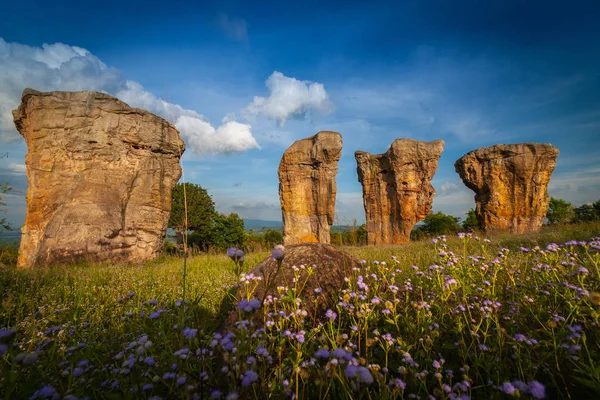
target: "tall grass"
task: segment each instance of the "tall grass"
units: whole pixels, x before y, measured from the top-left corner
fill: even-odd
[[[169,258],[139,266],[95,264],[25,270],[3,269],[0,278],[0,355],[0,398],[187,398],[433,398],[440,399],[463,398],[490,399],[511,397],[592,399],[600,397],[600,351],[598,299],[594,293],[600,292],[600,243],[591,239],[600,235],[599,223],[542,230],[538,235],[496,236],[490,241],[474,235],[422,241],[403,246],[344,248],[363,261],[363,267],[352,271],[325,321],[315,321],[304,316],[302,281],[294,281],[263,303],[266,329],[250,324],[253,307],[231,305],[231,289],[240,284],[252,299],[253,276],[236,277],[233,263],[224,255],[193,256],[187,260],[187,302],[183,302],[181,259]],[[215,332],[224,314],[232,308],[242,322],[230,332]],[[245,271],[269,253],[246,254]]]

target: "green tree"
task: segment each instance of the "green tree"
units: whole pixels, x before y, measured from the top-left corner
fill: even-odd
[[[232,213],[226,216],[226,215],[220,213],[216,215],[211,231],[211,246],[222,250],[231,247],[243,248],[245,244],[246,236],[244,222],[237,213]]]
[[[422,225],[415,228],[411,233],[411,238],[415,240],[420,239],[426,236],[435,236],[445,234],[455,234],[461,230],[460,222],[460,218],[445,214],[441,212],[433,213],[426,216]]]
[[[11,191],[12,191],[12,187],[9,186],[8,183],[3,183],[5,184],[0,185],[0,212],[6,214],[7,210],[5,209],[6,204],[3,200],[3,195]],[[0,217],[0,231],[7,231],[12,230],[12,225],[7,221],[6,217],[2,217],[1,219]]]
[[[550,225],[571,223],[574,219],[575,215],[574,209],[572,204],[564,200],[552,197],[551,197],[549,202],[548,209],[546,216],[547,221]]]
[[[196,184],[186,183],[185,188],[187,203],[187,224],[188,230],[192,230],[196,232],[201,236],[200,241],[208,240],[202,235],[207,235],[213,225],[216,213],[214,203],[211,197],[205,189]],[[184,184],[180,183],[175,186],[172,192],[172,204],[169,222],[168,226],[172,228],[176,231],[178,244],[182,242],[184,229],[186,225],[185,221],[184,190]]]
[[[584,204],[574,209],[575,219],[574,217],[574,222],[589,222],[596,221],[600,220],[600,212],[594,206],[595,204],[600,203],[600,201],[596,201],[593,205],[588,204]]]
[[[480,225],[478,220],[474,209],[471,209],[466,213],[467,217],[464,222],[463,220],[462,227],[462,229],[467,232],[470,231],[480,229]]]
[[[278,231],[273,229],[268,229],[262,236],[262,244],[268,248],[273,247],[278,244],[282,244],[283,242],[283,238],[282,233]]]
[[[367,233],[366,226],[367,225],[363,224],[356,230],[357,244],[359,245],[366,245],[367,243]]]

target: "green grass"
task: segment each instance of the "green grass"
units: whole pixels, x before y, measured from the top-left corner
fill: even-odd
[[[337,318],[321,323],[302,317],[302,283],[307,274],[326,272],[299,270],[297,282],[289,282],[289,291],[281,292],[277,301],[264,304],[269,328],[263,331],[249,325],[236,328],[229,334],[215,332],[225,312],[231,309],[231,289],[238,281],[231,261],[224,255],[200,255],[187,260],[186,301],[183,305],[183,260],[171,257],[139,266],[87,264],[26,270],[0,269],[0,328],[17,330],[5,355],[0,356],[0,399],[17,399],[51,395],[97,398],[208,398],[218,390],[222,398],[355,398],[460,398],[488,399],[507,398],[511,387],[523,398],[533,398],[536,381],[544,385],[546,398],[594,399],[600,397],[600,344],[597,300],[587,294],[600,291],[600,256],[592,244],[545,248],[549,244],[600,237],[600,223],[543,229],[539,234],[493,237],[490,242],[473,237],[427,240],[403,246],[345,247],[348,252],[365,261],[363,269],[353,271],[333,310]],[[269,254],[246,254],[245,271]],[[316,358],[316,350],[327,350],[330,357]],[[240,321],[251,315],[239,309]]]

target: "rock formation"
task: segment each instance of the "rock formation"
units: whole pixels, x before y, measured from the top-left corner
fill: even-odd
[[[333,222],[335,212],[336,190],[335,178],[338,168],[337,163],[341,156],[342,144],[341,135],[336,132],[322,131],[311,137],[297,141],[285,151],[281,160],[278,171],[280,183],[279,192],[282,211],[284,245],[306,242],[330,243],[330,228]]]
[[[366,216],[367,241],[369,245],[396,244],[407,243],[410,239],[410,234],[415,224],[431,212],[431,205],[435,190],[431,184],[431,180],[437,169],[439,160],[445,143],[441,140],[426,142],[409,139],[396,139],[386,153],[374,155],[359,150],[355,154],[357,165],[358,178],[363,188],[363,200]]]
[[[13,113],[15,125],[25,139],[29,151],[26,157],[28,182],[26,222],[22,230],[18,264],[22,267],[74,261],[80,259],[138,262],[154,258],[159,250],[166,231],[171,205],[171,192],[181,175],[179,161],[185,146],[175,127],[163,119],[143,110],[133,108],[111,96],[95,92],[55,92],[43,93],[27,88],[23,93],[21,105]]]
[[[549,199],[547,187],[555,167],[559,150],[550,144],[525,143],[508,145],[496,145],[471,151],[455,162],[455,169],[467,187],[475,192],[476,214],[481,227],[486,231],[508,231],[514,233],[535,232],[540,228],[547,211]]]
[[[334,310],[339,299],[338,294],[346,285],[344,278],[350,276],[354,268],[362,268],[360,261],[329,244],[313,243],[302,243],[293,245],[285,246],[284,256],[280,267],[279,263],[270,256],[254,266],[250,272],[253,276],[262,278],[251,296],[261,301],[269,295],[277,298],[281,295],[286,296],[288,292],[280,293],[276,287],[293,288],[295,275],[294,266],[298,268],[298,281],[303,284],[297,286],[300,292],[296,293],[302,300],[301,308],[307,312],[307,317],[322,320],[328,308]],[[231,329],[238,318],[238,310],[234,310],[225,321],[225,328]],[[264,321],[263,314],[264,307],[260,307],[252,318],[256,326],[262,325]],[[245,288],[243,284],[237,291],[235,304],[244,298]],[[313,268],[313,273],[309,275],[308,268]]]

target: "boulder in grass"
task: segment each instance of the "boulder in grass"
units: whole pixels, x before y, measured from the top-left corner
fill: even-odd
[[[357,259],[329,244],[315,243],[302,243],[286,246],[283,252],[283,258],[278,260],[274,258],[280,255],[276,247],[273,254],[254,266],[246,276],[251,281],[247,284],[242,282],[236,293],[235,308],[228,317],[225,324],[226,328],[234,327],[239,315],[252,315],[252,320],[256,326],[261,326],[264,322],[263,301],[269,296],[278,297],[295,288],[297,295],[302,301],[298,307],[306,312],[306,318],[311,318],[322,321],[328,308],[334,309],[339,291],[345,287],[346,283],[344,278],[349,276],[353,268],[358,268],[361,264]],[[251,298],[260,301],[246,301],[245,291],[247,287],[253,287],[256,283],[256,288],[253,292]]]

